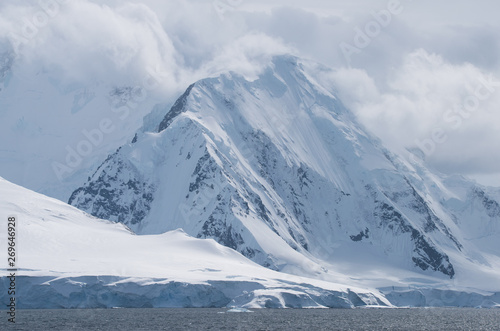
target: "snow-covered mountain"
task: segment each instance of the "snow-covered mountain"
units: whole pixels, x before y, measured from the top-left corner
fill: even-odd
[[[372,305],[392,306],[379,291],[285,274],[267,269],[252,262],[238,253],[213,241],[193,238],[178,230],[158,235],[136,236],[123,225],[95,218],[69,205],[28,190],[0,178],[0,208],[17,217],[17,259],[16,296],[17,308],[168,307],[271,307],[275,308],[294,307],[348,307]],[[9,289],[11,282],[5,269],[0,269],[0,303],[10,302]],[[1,238],[4,245],[6,227],[1,226]],[[7,261],[7,250],[3,249],[0,254],[3,261]]]
[[[330,69],[289,56],[278,56],[256,80],[250,81],[233,72],[199,81],[190,86],[171,108],[158,109],[148,119],[149,126],[136,133],[132,140],[107,158],[85,184],[72,193],[69,203],[97,217],[123,223],[138,234],[158,234],[181,228],[190,236],[215,239],[218,243],[234,249],[261,265],[275,270],[329,280],[340,278],[373,287],[402,286],[451,286],[496,291],[500,288],[500,246],[495,239],[500,235],[500,195],[498,190],[482,187],[461,177],[446,177],[427,169],[423,163],[411,162],[386,150],[377,139],[363,129],[349,110],[345,108],[329,82]]]

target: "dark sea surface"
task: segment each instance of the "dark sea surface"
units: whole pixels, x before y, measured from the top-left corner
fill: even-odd
[[[251,312],[228,312],[228,309],[104,309],[72,310],[18,310],[15,324],[7,323],[7,314],[3,310],[0,325],[0,330],[195,330],[306,330],[310,331],[323,330],[500,330],[500,309],[433,308],[429,309],[287,309],[274,310],[256,309]]]

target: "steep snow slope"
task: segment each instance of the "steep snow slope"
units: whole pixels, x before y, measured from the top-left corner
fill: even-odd
[[[279,273],[257,265],[233,250],[218,244],[212,240],[195,239],[178,230],[158,235],[137,236],[131,233],[124,225],[94,218],[71,206],[20,187],[0,178],[0,209],[17,217],[17,255],[18,259],[17,300],[21,308],[111,307],[115,306],[134,307],[211,307],[237,306],[256,307],[349,307],[363,305],[391,305],[377,290],[371,290]],[[6,269],[2,269],[0,302],[8,302],[7,289],[9,282]],[[6,220],[2,220],[1,241],[5,244]],[[0,258],[7,262],[6,250],[2,250]]]
[[[426,169],[422,164],[412,164],[384,149],[376,138],[365,132],[337,97],[328,82],[329,69],[288,56],[275,57],[266,71],[254,82],[232,73],[202,80],[190,86],[167,113],[155,118],[157,124],[137,133],[131,143],[123,146],[106,160],[84,185],[72,194],[69,203],[98,217],[124,223],[138,234],[157,234],[179,228],[196,237],[213,239],[240,252],[257,263],[276,270],[328,279],[345,276],[376,286],[469,286],[492,290],[500,289],[498,244],[489,239],[498,234],[498,196],[463,179],[447,179]]]

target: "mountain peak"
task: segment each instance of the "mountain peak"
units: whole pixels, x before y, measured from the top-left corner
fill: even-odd
[[[186,109],[187,99],[191,91],[195,84],[191,84],[184,93],[174,104],[168,113],[167,113],[158,127],[158,132],[160,132],[164,130],[169,126],[176,116],[178,116],[181,112],[186,111]]]

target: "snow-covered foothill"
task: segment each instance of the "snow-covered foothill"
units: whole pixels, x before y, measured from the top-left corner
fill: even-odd
[[[267,269],[249,260],[237,252],[221,245],[210,239],[198,239],[190,237],[182,230],[171,231],[160,235],[137,236],[123,225],[95,218],[67,204],[25,189],[0,178],[0,209],[9,211],[17,220],[17,245],[18,271],[16,279],[18,308],[164,307],[239,307],[254,308],[271,307],[275,308],[294,307],[339,307],[346,308],[363,305],[391,305],[376,289],[365,289],[286,274]],[[0,302],[7,302],[10,281],[6,269],[1,269]],[[2,250],[0,256],[3,262],[7,260],[6,250]],[[2,225],[2,243],[7,238]]]

